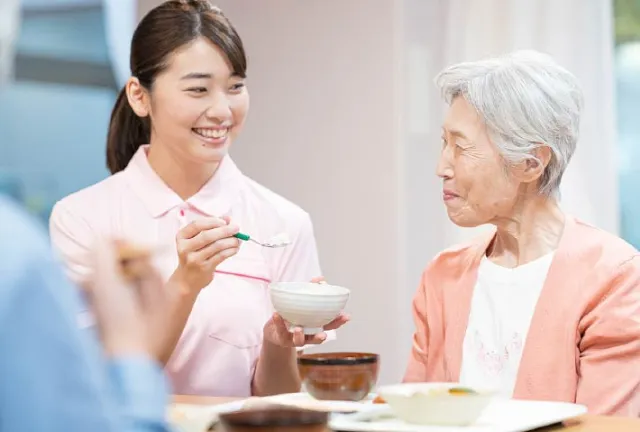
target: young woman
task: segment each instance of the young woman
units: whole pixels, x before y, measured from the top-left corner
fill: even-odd
[[[307,281],[321,274],[311,220],[305,211],[243,175],[226,152],[241,130],[249,107],[249,96],[245,83],[247,63],[241,39],[224,15],[205,0],[167,1],[149,12],[138,25],[132,40],[130,64],[132,75],[117,99],[108,132],[107,161],[112,176],[57,203],[51,217],[51,236],[73,279],[81,283],[92,273],[87,257],[94,241],[101,237],[114,237],[158,247],[158,264],[175,297],[170,331],[159,331],[154,342],[160,360],[166,363],[175,393],[229,396],[242,396],[297,391],[300,385],[296,364],[296,346],[325,341],[327,333],[304,337],[299,329],[290,334],[280,316],[273,314],[266,285],[271,281]],[[252,243],[242,244],[232,236],[240,230],[264,241],[280,233],[287,233],[293,244],[282,249],[266,249]],[[348,320],[342,315],[326,327],[326,331],[338,328]]]

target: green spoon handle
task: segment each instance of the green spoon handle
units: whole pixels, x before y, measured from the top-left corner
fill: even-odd
[[[233,236],[241,240],[246,241],[250,240],[250,236],[246,234],[240,233],[238,233]]]

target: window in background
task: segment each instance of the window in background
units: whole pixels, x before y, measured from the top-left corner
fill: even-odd
[[[109,60],[105,34],[103,10],[100,0],[23,0],[21,30],[16,49],[15,80],[0,91],[0,191],[12,195],[46,223],[52,206],[61,197],[98,181],[107,176],[104,153],[106,133],[110,112],[116,97],[115,81]]]
[[[614,0],[615,29],[616,37],[615,61],[617,111],[617,126],[619,157],[619,185],[621,224],[621,236],[636,247],[640,249],[640,199],[638,192],[640,185],[640,0]]]

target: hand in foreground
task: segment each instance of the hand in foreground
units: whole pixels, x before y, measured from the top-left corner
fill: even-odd
[[[94,249],[94,273],[89,283],[85,286],[89,302],[92,309],[106,354],[110,356],[145,354],[155,357],[168,324],[171,296],[161,278],[151,262],[151,252],[143,249],[137,249],[121,242],[104,241]]]
[[[325,331],[338,329],[348,322],[350,318],[347,314],[342,313],[329,323],[324,326],[322,332],[312,335],[305,335],[302,328],[297,327],[292,331],[289,330],[287,321],[275,312],[264,328],[264,340],[282,347],[300,347],[307,345],[320,344],[325,341],[327,336]],[[324,277],[313,278],[311,282],[320,284],[324,283]]]
[[[179,231],[176,238],[177,249],[179,257],[179,265],[172,277],[174,281],[176,277],[182,286],[194,292],[198,292],[212,282],[215,270],[220,263],[236,254],[240,246],[240,240],[232,236],[239,232],[239,228],[235,225],[231,224],[229,218],[206,217],[193,221]]]

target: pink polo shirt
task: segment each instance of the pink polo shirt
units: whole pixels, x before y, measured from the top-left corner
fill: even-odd
[[[243,243],[239,253],[219,266],[212,283],[199,294],[180,340],[166,368],[176,394],[248,397],[251,393],[251,381],[262,343],[262,329],[273,311],[268,292],[269,281],[308,281],[321,274],[311,220],[305,211],[243,175],[229,156],[224,159],[215,175],[196,195],[185,201],[166,186],[149,165],[146,154],[147,146],[142,146],[125,170],[63,199],[54,206],[50,222],[51,235],[54,247],[61,256],[72,279],[79,283],[91,273],[88,257],[94,238],[117,237],[144,244],[159,246],[158,268],[167,280],[179,264],[174,240],[183,220],[179,215],[182,210],[188,221],[204,216],[228,216],[245,232],[259,239],[267,240],[279,233],[287,233],[293,242],[290,247],[279,249],[262,248],[250,242]]]

